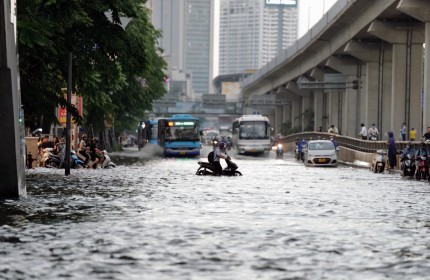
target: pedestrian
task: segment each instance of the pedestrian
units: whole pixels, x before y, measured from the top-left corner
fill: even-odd
[[[328,130],[327,132],[330,133],[334,134],[338,134],[339,133],[337,127],[336,128],[334,124],[332,124]]]
[[[365,123],[361,123],[361,130],[359,134],[360,137],[361,135],[362,140],[367,140],[367,134],[368,132],[364,124]]]
[[[405,123],[403,122],[400,129],[400,140],[402,141],[406,141],[406,136],[407,128]]]
[[[387,141],[388,149],[388,157],[389,165],[388,169],[393,169],[396,165],[397,161],[396,156],[397,151],[396,148],[395,139],[394,135],[392,131],[389,131],[388,134],[388,143]]]
[[[430,140],[430,127],[427,127],[427,131],[423,136],[423,137],[425,141]]]
[[[415,132],[414,128],[411,128],[410,132],[409,133],[409,140],[411,141],[415,141],[416,139],[416,130]]]

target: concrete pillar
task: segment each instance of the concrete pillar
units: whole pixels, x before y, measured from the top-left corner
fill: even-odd
[[[271,126],[275,129],[275,133],[276,135],[279,133],[283,123],[283,106],[276,105],[275,108],[275,121],[273,125]]]
[[[424,56],[424,80],[422,112],[423,118],[420,124],[421,130],[417,130],[417,136],[421,135],[426,131],[426,127],[430,126],[430,48],[427,46],[430,46],[430,2],[427,0],[400,0],[397,9],[415,18],[424,23],[424,28],[423,32],[424,40],[426,46]]]
[[[414,127],[415,128],[420,127],[421,123],[422,110],[421,103],[422,51],[424,40],[424,25],[420,23],[386,22],[375,21],[369,27],[368,32],[392,44],[392,71],[390,120],[389,129],[393,131],[398,140],[399,131],[402,123],[405,122],[408,128]]]
[[[283,105],[283,123],[288,123],[288,122],[292,123],[292,103],[290,99],[289,103]]]
[[[310,109],[310,102],[309,93],[307,92],[301,91],[296,82],[292,81],[287,83],[286,88],[287,91],[291,92],[293,97],[292,98],[293,106],[292,110],[293,116],[293,123],[294,123],[293,127],[297,127],[302,129],[300,130],[303,131],[305,127],[305,120],[303,114],[306,110]]]
[[[314,126],[315,130],[319,128],[321,126],[323,129],[323,131],[327,131],[329,125],[327,125],[324,113],[327,109],[323,107],[326,105],[326,101],[324,97],[324,90],[314,90],[313,92],[314,96],[313,100],[314,120]],[[324,81],[324,74],[327,72],[320,68],[315,68],[311,71],[310,75],[315,81],[322,82]]]
[[[292,99],[291,113],[291,118],[292,128],[302,128],[301,126],[302,122],[301,119],[302,109],[301,102],[301,98],[297,97],[297,98]]]
[[[17,61],[16,38],[15,26],[16,22],[16,7],[11,7],[9,3],[14,3],[14,1],[1,1],[0,4],[0,101],[0,114],[1,118],[0,127],[0,142],[4,148],[0,154],[0,176],[2,181],[0,185],[0,197],[18,198],[26,195],[24,166],[25,146],[23,121],[20,128],[19,120],[20,114],[20,100],[18,80]]]
[[[381,133],[389,129],[388,125],[391,118],[391,106],[387,106],[391,99],[391,64],[392,54],[390,45],[381,40],[381,42],[377,43],[350,41],[345,47],[344,52],[351,55],[365,63],[362,74],[363,78],[360,102],[360,111],[361,121],[370,127],[374,122]]]
[[[334,91],[329,91],[328,94],[327,110],[328,116],[328,121],[329,125],[333,124],[334,125],[339,129],[339,133],[343,134],[343,131],[341,119],[341,101],[340,96],[344,94],[342,92]]]
[[[342,124],[342,134],[348,136],[352,137],[356,137],[359,131],[358,132],[359,123],[362,122],[359,113],[359,105],[360,95],[361,89],[356,90],[351,88],[347,87],[342,97],[342,104],[340,108],[338,108],[342,110],[341,114]],[[357,59],[353,58],[347,58],[335,57],[331,56],[326,63],[326,67],[327,66],[345,75],[347,84],[351,84],[353,80],[360,80],[360,77],[357,77],[358,73],[358,69],[361,64]]]
[[[325,121],[323,118],[323,107],[324,103],[323,96],[324,98],[323,92],[318,92],[314,93],[313,103],[314,113],[314,127],[316,131],[320,126],[323,128],[323,132],[327,130],[327,124],[326,126]]]

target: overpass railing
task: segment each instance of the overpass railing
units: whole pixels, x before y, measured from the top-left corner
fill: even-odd
[[[328,139],[333,136],[338,145],[343,147],[362,152],[371,153],[375,153],[379,149],[387,150],[387,140],[383,141],[374,141],[364,140],[356,138],[334,134],[322,132],[303,132],[280,137],[280,142],[287,143],[295,142],[301,139],[309,140],[314,139]],[[396,141],[396,148],[398,153],[404,149],[409,141]],[[415,141],[410,143],[414,148],[418,148],[420,141]],[[430,148],[429,143],[427,147]]]

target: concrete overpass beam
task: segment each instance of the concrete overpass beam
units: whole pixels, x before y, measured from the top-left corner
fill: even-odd
[[[323,69],[319,68],[316,67],[315,69],[314,67],[310,73],[310,77],[317,81],[324,81],[324,74],[325,74],[328,72]]]
[[[424,39],[424,24],[418,23],[388,22],[375,21],[370,26],[368,32],[392,44],[392,76],[390,118],[389,128],[398,136],[401,123],[406,122],[408,129],[413,128],[421,127],[421,117],[422,113],[421,100],[422,54]],[[423,133],[422,130],[417,133]]]

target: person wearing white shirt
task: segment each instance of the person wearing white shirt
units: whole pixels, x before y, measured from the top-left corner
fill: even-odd
[[[364,124],[365,123],[361,123],[361,130],[359,134],[361,136],[362,140],[367,140],[367,133],[368,133],[366,128]]]
[[[377,140],[379,135],[379,132],[375,125],[376,124],[372,124],[371,128],[369,128],[368,133],[369,139],[372,140],[372,136],[374,136],[375,140]]]

